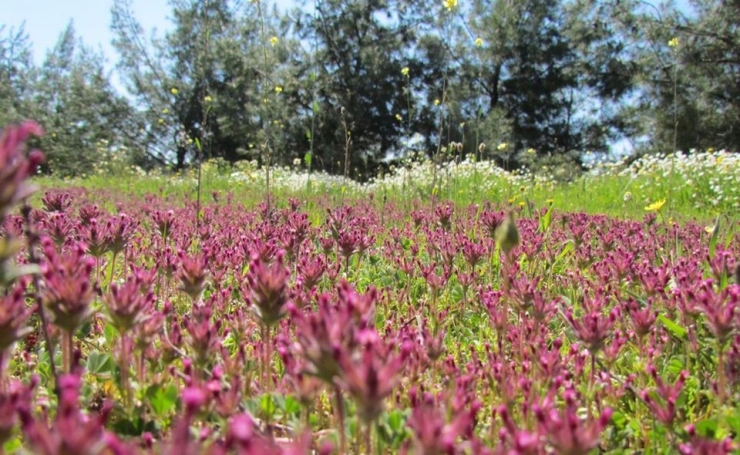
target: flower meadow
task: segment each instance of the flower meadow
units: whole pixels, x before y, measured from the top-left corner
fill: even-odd
[[[384,172],[363,182],[312,170],[299,160],[289,167],[264,167],[255,162],[242,161],[231,165],[222,160],[208,160],[201,166],[201,183],[203,188],[225,192],[231,191],[252,201],[264,198],[265,182],[269,180],[271,190],[284,199],[295,197],[311,203],[318,194],[332,196],[332,204],[339,205],[354,200],[375,197],[380,200],[390,198],[409,212],[417,200],[427,199],[432,195],[459,205],[500,201],[511,205],[546,204],[553,202],[559,210],[611,215],[617,217],[641,218],[645,208],[656,201],[666,199],[667,205],[663,212],[667,219],[707,221],[721,214],[740,213],[740,157],[725,150],[708,149],[660,155],[647,155],[636,160],[600,161],[590,154],[586,172],[577,175],[571,163],[541,161],[510,171],[497,165],[494,159],[481,159],[471,154],[456,157],[440,156],[430,158],[423,154],[414,154],[397,166],[392,165]],[[45,178],[42,182],[46,188],[78,187],[99,188],[114,188],[141,196],[151,193],[194,198],[194,190],[198,185],[198,169],[194,168],[176,174],[165,174],[158,170],[149,171],[122,166],[114,153],[108,166],[96,167],[91,174],[79,179],[62,180]],[[531,157],[530,151],[510,152],[517,156]]]
[[[734,222],[709,226],[669,222],[663,215],[663,200],[653,204],[640,221],[556,210],[552,204],[526,208],[506,200],[461,205],[441,198],[417,202],[411,210],[393,201],[370,198],[343,205],[317,193],[311,200],[279,197],[251,208],[228,192],[213,191],[203,203],[156,193],[137,198],[117,191],[79,187],[47,190],[34,199],[31,177],[44,155],[25,149],[26,140],[43,132],[33,122],[7,128],[0,142],[0,215],[3,229],[0,250],[0,452],[52,454],[373,454],[377,453],[448,454],[730,453],[740,447],[740,284],[740,242]]]

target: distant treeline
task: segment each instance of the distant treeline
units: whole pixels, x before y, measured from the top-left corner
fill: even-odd
[[[23,29],[0,28],[0,126],[24,118],[35,118],[47,131],[40,144],[49,157],[45,170],[61,176],[82,175],[111,160],[148,169],[155,167],[185,168],[200,158],[222,158],[231,163],[245,158],[276,166],[296,163],[361,179],[376,174],[390,160],[400,161],[418,152],[444,159],[474,153],[478,159],[496,159],[513,168],[535,158],[556,156],[579,165],[586,151],[607,152],[616,141],[631,141],[637,153],[712,148],[740,149],[740,2],[692,0],[689,7],[657,6],[638,0],[470,0],[311,0],[285,12],[264,1],[173,0],[168,32],[152,38],[132,13],[131,0],[115,0],[110,16],[118,58],[115,70],[127,93],[115,90],[102,56],[77,38],[71,23],[39,66],[33,63],[30,40]]]

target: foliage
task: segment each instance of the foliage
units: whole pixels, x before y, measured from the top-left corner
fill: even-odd
[[[102,57],[76,38],[71,24],[40,66],[32,64],[30,43],[23,29],[4,31],[0,43],[0,105],[5,121],[35,118],[51,133],[42,140],[49,157],[45,170],[64,176],[86,174],[112,156],[146,170],[156,167],[180,170],[213,157],[231,163],[256,159],[261,166],[291,166],[297,160],[311,162],[311,168],[366,181],[392,166],[407,165],[422,152],[439,164],[473,155],[476,160],[491,160],[508,170],[569,164],[571,176],[587,170],[590,152],[603,157],[632,143],[636,158],[645,153],[713,148],[738,150],[737,37],[738,10],[732,3],[697,0],[678,6],[670,2],[657,6],[636,0],[613,2],[582,0],[369,1],[304,0],[299,8],[280,10],[267,1],[181,0],[171,1],[171,25],[160,34],[144,30],[133,13],[132,0],[116,0],[111,11],[115,50],[119,53],[115,72],[126,91],[120,94],[113,88]]]
[[[670,3],[666,3],[659,9],[635,6],[629,29],[638,70],[637,85],[644,96],[639,99],[630,115],[639,116],[642,127],[639,132],[648,136],[646,147],[650,150],[681,150],[714,148],[733,150],[740,148],[740,135],[737,125],[740,118],[738,67],[740,69],[737,28],[740,21],[740,10],[735,2],[696,0],[688,2],[688,9],[680,10]]]

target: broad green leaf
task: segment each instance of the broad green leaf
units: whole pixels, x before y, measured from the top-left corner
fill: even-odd
[[[88,356],[86,366],[88,373],[102,377],[109,377],[114,370],[115,366],[115,363],[111,355],[107,353],[102,353],[97,351],[93,351]]]
[[[669,361],[666,367],[666,371],[668,372],[671,377],[677,377],[683,370],[685,365],[683,359],[674,355]]]
[[[22,447],[22,441],[20,435],[11,439],[4,444],[4,449],[5,453],[19,453]]]
[[[293,396],[285,396],[284,409],[286,415],[292,416],[296,416],[300,415],[302,408],[302,404]]]
[[[107,344],[109,344],[109,345],[113,343],[117,337],[117,332],[113,325],[110,323],[106,323],[104,327],[103,334],[105,338]]]
[[[259,408],[263,416],[270,418],[274,416],[277,410],[276,401],[271,394],[263,394],[260,398],[259,404]]]
[[[151,386],[147,391],[147,396],[150,407],[156,416],[161,419],[168,416],[174,409],[177,403],[179,394],[178,389],[174,384],[171,384],[166,387],[162,387],[158,385]]]
[[[716,419],[712,418],[713,419],[705,419],[700,421],[695,424],[696,431],[698,435],[709,438],[714,438],[717,432],[718,428],[718,423]]]

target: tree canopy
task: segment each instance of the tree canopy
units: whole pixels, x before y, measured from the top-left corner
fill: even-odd
[[[5,124],[27,116],[37,119],[47,131],[43,145],[50,158],[45,170],[64,176],[85,174],[115,156],[146,169],[154,167],[181,169],[202,159],[219,158],[231,163],[245,159],[288,165],[298,159],[330,172],[361,179],[373,176],[384,163],[422,154],[434,155],[459,142],[454,152],[505,161],[513,167],[531,163],[531,157],[558,157],[579,166],[586,151],[607,153],[616,141],[629,140],[637,153],[714,148],[740,151],[740,7],[736,1],[694,0],[681,9],[669,1],[659,6],[635,0],[609,2],[602,0],[443,0],[305,0],[285,12],[265,1],[211,0],[170,0],[170,25],[163,34],[150,34],[138,23],[130,0],[114,0],[110,18],[117,58],[113,72],[107,71],[104,57],[77,38],[72,22],[38,66],[31,59],[31,43],[23,29],[0,28],[0,123]]]

